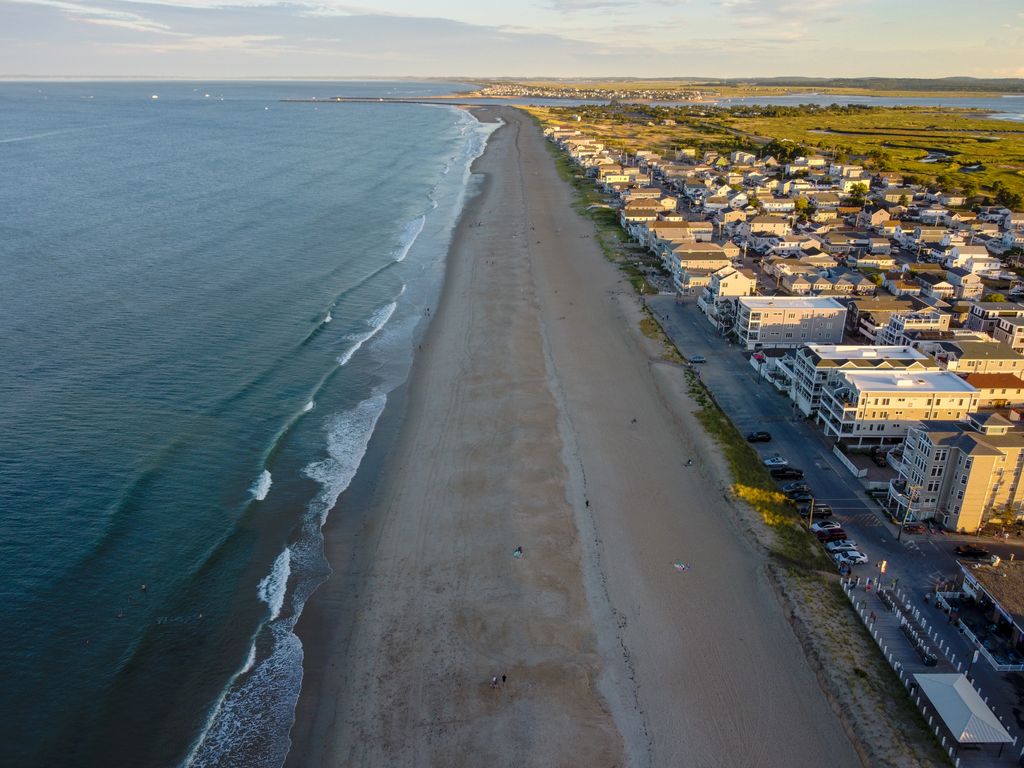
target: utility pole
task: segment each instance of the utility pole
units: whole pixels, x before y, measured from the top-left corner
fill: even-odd
[[[908,488],[908,505],[900,521],[898,530],[897,541],[900,541],[904,527],[911,511],[911,506],[914,502],[919,489],[915,488]]]
[[[812,495],[809,506],[808,519],[808,530],[810,531],[812,527],[813,523],[813,516],[814,512],[815,500]]]

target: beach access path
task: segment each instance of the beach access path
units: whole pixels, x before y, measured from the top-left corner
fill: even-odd
[[[443,293],[413,370],[404,420],[364,509],[346,508],[347,494],[325,528],[327,555],[335,572],[310,601],[297,629],[305,650],[304,679],[288,762],[294,766],[556,766],[857,766],[861,763],[809,667],[765,573],[764,556],[746,536],[726,493],[729,481],[721,454],[694,418],[681,369],[659,360],[660,348],[638,332],[641,310],[629,284],[600,251],[589,222],[572,211],[573,191],[558,175],[539,129],[523,112],[505,106],[474,109],[480,120],[504,120],[473,169],[484,177],[454,236]],[[504,674],[509,681],[495,690],[490,677]]]

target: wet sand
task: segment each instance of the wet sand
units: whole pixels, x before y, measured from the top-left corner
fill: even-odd
[[[480,119],[504,119],[473,171],[484,176],[480,193],[469,202],[454,237],[443,294],[413,370],[404,419],[364,506],[332,513],[325,530],[327,555],[335,572],[311,599],[297,628],[305,649],[305,671],[289,766],[495,765],[522,766],[853,766],[861,764],[819,688],[765,576],[763,556],[743,535],[724,493],[727,476],[714,444],[695,423],[680,369],[658,360],[659,349],[638,332],[640,310],[632,290],[594,241],[591,223],[572,212],[572,190],[559,178],[539,130],[524,113],[504,106],[473,110]],[[491,675],[508,675],[505,687],[491,688]]]

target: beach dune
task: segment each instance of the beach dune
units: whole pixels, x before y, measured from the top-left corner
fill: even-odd
[[[307,656],[288,765],[729,766],[855,766],[861,763],[819,687],[765,577],[763,556],[743,535],[727,499],[722,458],[693,420],[680,369],[657,360],[658,350],[637,331],[640,310],[631,289],[592,238],[592,226],[572,211],[572,191],[558,176],[537,126],[518,109],[476,109],[479,118],[504,120],[473,169],[484,177],[479,194],[468,203],[454,239],[443,294],[410,379],[405,416],[368,499],[357,510],[345,496],[325,528],[327,555],[335,572],[310,601],[297,629]]]

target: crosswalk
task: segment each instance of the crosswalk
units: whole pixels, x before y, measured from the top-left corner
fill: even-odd
[[[866,527],[882,527],[883,523],[876,514],[870,511],[865,511],[857,514],[845,516],[847,519],[855,523],[859,526]],[[837,507],[837,511],[841,511]]]

